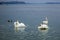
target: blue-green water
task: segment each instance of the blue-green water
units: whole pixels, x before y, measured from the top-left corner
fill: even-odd
[[[60,4],[19,4],[21,5],[17,4],[19,5],[0,5],[0,40],[60,40]],[[43,21],[45,17],[48,17],[49,22],[48,26],[49,24],[49,30],[42,32],[39,30],[38,31],[38,26],[42,21],[42,19]],[[17,30],[16,32],[14,29],[14,25],[13,24],[16,20],[20,20],[18,21],[25,23],[25,25],[28,25],[25,30],[21,31]],[[11,20],[14,22],[11,23],[7,22],[7,20]]]

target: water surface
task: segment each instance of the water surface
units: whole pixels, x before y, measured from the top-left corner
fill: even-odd
[[[21,4],[15,5],[16,4],[12,5],[0,5],[0,40],[60,40],[60,30],[59,32],[60,28],[60,4]],[[38,25],[46,18],[44,17],[48,17],[49,22],[48,26],[49,24],[49,30],[43,32],[39,30],[38,29]],[[22,31],[18,31],[20,30],[16,31],[15,32],[14,27],[13,23],[17,20],[21,22],[25,23],[25,25],[27,25],[26,29]],[[7,22],[7,20],[11,20],[14,22],[11,23]]]

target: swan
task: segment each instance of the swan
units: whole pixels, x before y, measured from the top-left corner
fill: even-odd
[[[42,22],[43,23],[39,25],[38,28],[39,29],[44,30],[48,29],[48,20],[46,16],[46,20]]]
[[[15,21],[17,22],[14,22],[14,26],[17,27],[23,28],[27,26],[25,24],[21,22],[20,24],[19,21]]]

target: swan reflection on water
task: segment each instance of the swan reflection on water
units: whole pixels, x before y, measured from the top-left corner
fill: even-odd
[[[39,33],[41,40],[46,40],[48,37],[48,33],[49,29],[44,30],[38,29],[38,30],[40,34]]]
[[[14,30],[17,32],[21,31],[22,32],[26,29],[24,28],[19,28],[15,27]]]
[[[39,29],[37,30],[43,34],[47,34],[49,29],[43,30]]]

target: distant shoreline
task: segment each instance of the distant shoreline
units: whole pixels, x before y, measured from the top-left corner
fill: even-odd
[[[60,4],[60,2],[47,2],[44,4]]]
[[[0,2],[0,4],[27,4],[25,2],[21,2],[15,1],[11,1],[9,2]]]
[[[60,2],[51,2],[39,3],[29,3],[18,1],[12,1],[8,2],[0,2],[0,5],[5,4],[60,4]]]

